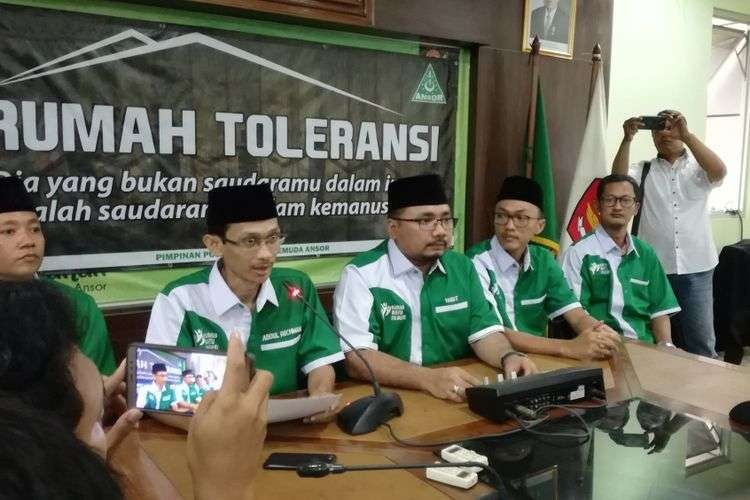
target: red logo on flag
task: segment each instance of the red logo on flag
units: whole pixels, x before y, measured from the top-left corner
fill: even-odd
[[[582,238],[598,226],[599,220],[594,210],[594,200],[596,199],[597,189],[601,179],[596,177],[584,192],[579,200],[567,225],[567,231],[573,242],[575,242]]]

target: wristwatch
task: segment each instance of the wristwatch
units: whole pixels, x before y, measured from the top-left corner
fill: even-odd
[[[517,356],[525,358],[527,357],[527,355],[523,353],[515,351],[509,351],[502,356],[500,361],[501,367],[504,371],[504,364],[506,359],[510,356]]]

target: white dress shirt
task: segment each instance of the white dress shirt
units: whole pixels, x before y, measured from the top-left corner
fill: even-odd
[[[651,167],[645,182],[644,200],[638,236],[653,247],[662,264],[666,274],[687,274],[708,271],[717,265],[718,259],[710,224],[708,208],[708,198],[711,190],[722,182],[711,183],[706,173],[691,154],[687,151],[672,164],[661,158],[651,159]],[[629,174],[639,183],[645,161],[630,166]]]
[[[491,248],[490,254],[496,267],[500,272],[496,276],[497,282],[501,289],[505,298],[505,309],[508,316],[512,323],[511,328],[515,328],[515,289],[522,267],[524,272],[533,269],[530,256],[528,249],[523,255],[523,267],[499,244],[497,237],[493,237],[490,244]]]
[[[253,311],[243,304],[225,281],[219,269],[219,262],[217,261],[211,270],[208,287],[209,291],[208,298],[213,304],[214,309],[221,319],[222,326],[227,325],[226,331],[229,335],[233,331],[239,333],[243,345],[247,346],[251,329]],[[256,299],[256,311],[260,311],[268,303],[278,306],[278,299],[271,281],[268,277],[260,287]]]

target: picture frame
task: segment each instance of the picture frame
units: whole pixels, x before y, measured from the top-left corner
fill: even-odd
[[[577,0],[525,0],[524,7],[522,50],[529,53],[535,35],[539,36],[541,54],[562,58],[572,59],[573,55],[576,9]]]

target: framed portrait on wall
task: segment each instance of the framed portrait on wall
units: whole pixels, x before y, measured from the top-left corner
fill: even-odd
[[[522,49],[530,52],[534,36],[538,34],[540,41],[540,53],[548,55],[572,59],[573,52],[576,6],[576,0],[525,0]]]

